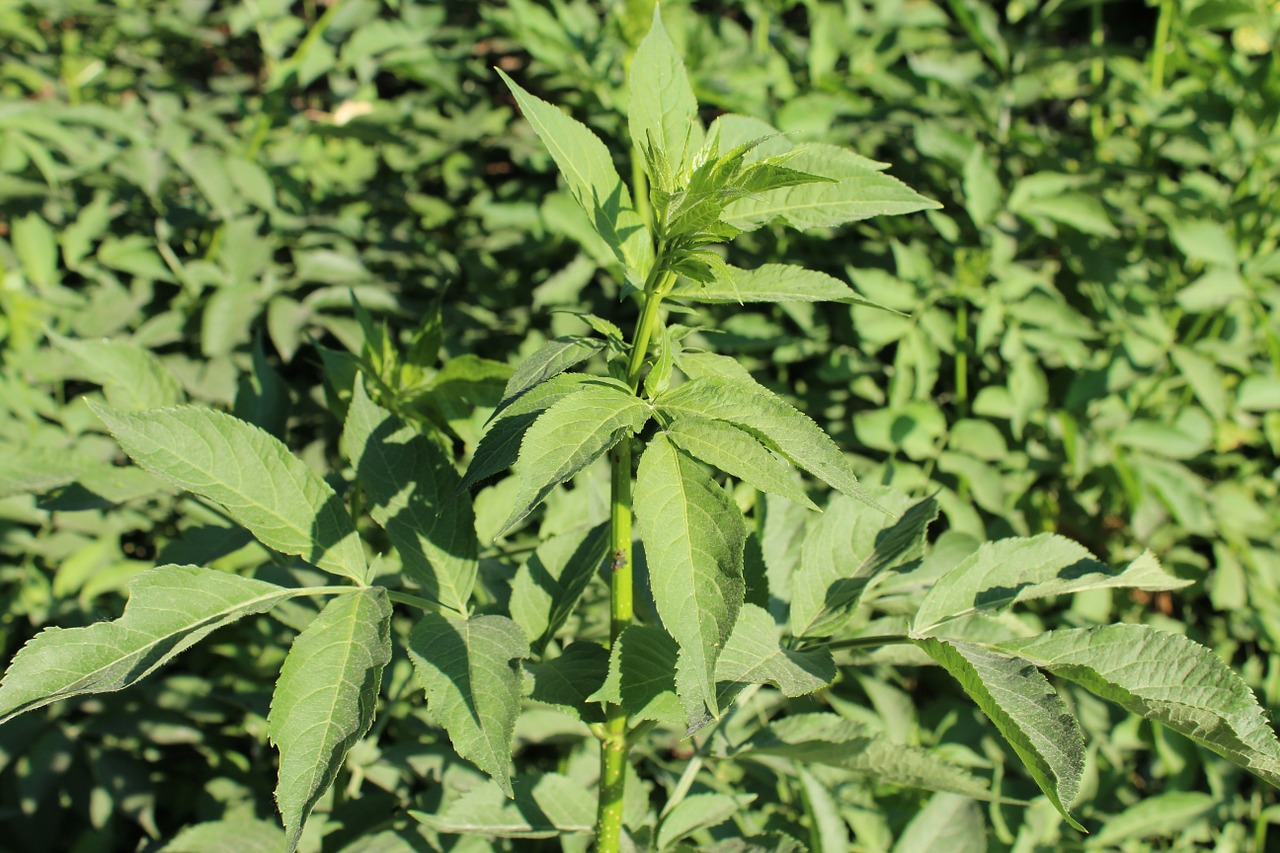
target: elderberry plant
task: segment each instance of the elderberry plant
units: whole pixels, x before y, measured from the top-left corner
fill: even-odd
[[[1036,598],[1123,587],[1160,592],[1186,586],[1147,552],[1118,570],[1098,562],[1081,546],[1056,534],[930,549],[935,502],[859,483],[845,454],[817,424],[728,358],[703,347],[703,329],[667,321],[666,309],[752,302],[861,302],[852,289],[824,273],[784,264],[736,269],[716,247],[770,223],[805,231],[935,206],[864,158],[829,145],[798,145],[757,119],[723,114],[705,128],[682,63],[657,13],[631,64],[628,122],[637,169],[631,189],[620,179],[606,146],[591,130],[501,75],[605,245],[640,312],[630,339],[604,318],[583,316],[595,335],[558,337],[515,368],[463,473],[454,465],[451,415],[431,400],[448,381],[492,380],[504,371],[477,361],[433,367],[440,345],[439,321],[427,323],[407,361],[361,311],[366,349],[349,361],[341,449],[351,468],[348,500],[272,435],[227,414],[191,405],[147,408],[138,401],[179,403],[176,383],[154,359],[141,366],[153,394],[111,394],[90,406],[137,465],[221,508],[267,547],[334,576],[334,583],[288,586],[203,566],[165,566],[138,577],[121,618],[83,628],[44,630],[17,654],[0,685],[0,723],[58,700],[129,687],[223,625],[303,597],[328,599],[289,648],[271,702],[267,732],[279,751],[280,848],[296,850],[307,820],[375,721],[384,671],[393,658],[393,603],[413,618],[406,649],[432,721],[446,733],[454,751],[492,779],[434,812],[409,812],[430,832],[517,838],[591,838],[599,851],[688,849],[688,836],[736,816],[744,849],[795,850],[801,841],[744,814],[750,796],[723,791],[691,792],[703,767],[736,765],[799,778],[810,811],[809,843],[832,846],[820,805],[833,799],[820,768],[979,799],[1005,799],[975,773],[815,702],[792,709],[786,700],[819,694],[876,648],[897,647],[906,663],[940,665],[983,710],[1063,820],[1083,830],[1071,809],[1086,773],[1082,729],[1046,672],[1182,734],[1273,784],[1280,784],[1280,746],[1248,687],[1210,651],[1183,637],[1136,625],[1105,625],[1038,632],[1005,617],[1012,606]],[[481,560],[471,493],[515,466],[500,534],[529,525],[548,497],[605,458],[609,468],[609,521],[542,538],[513,575],[509,603],[480,593]],[[523,708],[549,705],[588,728],[600,745],[595,791],[565,772],[513,772],[512,736]],[[656,730],[697,737],[698,746],[658,810],[637,795],[633,754]],[[582,618],[591,585],[608,586],[608,628],[598,641]],[[367,514],[384,551],[371,563]],[[734,720],[734,711],[750,702],[756,719]],[[811,495],[832,489],[820,513]]]

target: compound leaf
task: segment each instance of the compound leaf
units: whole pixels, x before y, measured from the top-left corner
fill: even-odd
[[[333,599],[294,641],[286,658],[273,695],[268,721],[268,734],[281,753],[276,798],[284,821],[289,853],[295,849],[308,814],[333,781],[352,746],[367,733],[373,721],[384,666],[391,660],[390,625],[392,610],[384,588],[370,587]]]
[[[471,498],[459,488],[461,481],[451,461],[428,435],[405,424],[370,399],[361,380],[356,382],[341,441],[366,495],[372,518],[385,529],[400,558],[405,572],[433,600],[459,613],[465,612],[476,577],[478,548]]]
[[[718,715],[715,681],[716,658],[728,639],[744,600],[743,559],[747,531],[739,509],[722,489],[705,472],[699,464],[681,455],[670,441],[660,434],[652,440],[639,461],[634,499],[634,507],[647,561],[654,601],[664,625],[680,647],[676,687],[692,720],[701,714],[703,705]]]
[[[558,400],[541,414],[524,435],[519,455],[521,487],[510,515],[498,533],[507,531],[527,516],[555,486],[567,480],[611,448],[621,438],[624,431],[637,433],[650,417],[650,407],[633,395],[611,384],[594,383],[585,385],[577,392]]]
[[[531,354],[518,365],[506,385],[499,403],[491,417],[495,417],[522,395],[534,387],[584,361],[604,348],[605,342],[599,339],[576,336],[562,336],[554,339]]]
[[[177,486],[222,505],[233,518],[267,546],[285,554],[298,555],[322,569],[366,584],[368,572],[363,546],[351,518],[333,489],[303,461],[293,455],[280,441],[259,428],[215,410],[193,406],[151,410],[137,416],[87,401],[127,452],[142,467]]]
[[[806,495],[802,486],[793,479],[790,468],[774,456],[751,434],[727,422],[697,417],[680,417],[671,423],[666,430],[667,437],[684,451],[710,465],[764,492],[782,497],[814,510],[819,509]]]
[[[820,648],[806,651],[798,651],[782,648],[774,620],[766,610],[753,604],[745,604],[716,664],[716,681],[739,685],[771,682],[790,698],[812,693],[833,683],[837,671],[829,651]],[[721,698],[727,693],[722,687]]]
[[[849,463],[835,443],[817,424],[776,395],[756,383],[724,377],[704,376],[690,381],[653,401],[657,410],[670,419],[688,415],[725,421],[747,430],[767,445],[777,450],[795,464],[843,493],[881,509],[858,482]]]
[[[1192,583],[1167,573],[1150,552],[1145,552],[1122,569],[1117,570],[1096,561],[1086,548],[1060,535],[1046,533],[1028,538],[1014,538],[986,543],[937,581],[926,594],[915,617],[914,632],[926,635],[943,623],[980,611],[1002,610],[1022,601],[1101,588],[1132,587],[1153,591],[1178,589]]]
[[[444,614],[425,614],[410,634],[409,651],[419,684],[426,690],[429,710],[448,733],[457,753],[490,775],[508,797],[513,795],[510,774],[513,732],[522,692],[520,667],[511,663],[528,656],[528,641],[517,624],[502,616],[480,616],[462,620]]]
[[[1039,670],[1025,659],[996,653],[968,643],[927,638],[915,642],[948,671],[993,722],[1018,755],[1037,784],[1055,807],[1072,826],[1084,832],[1084,827],[1070,814],[1069,808],[1078,791],[1084,767],[1084,740],[1079,725],[1060,696]]]
[[[1072,680],[1096,694],[1150,720],[1160,722],[1280,788],[1280,745],[1248,685],[1210,650],[1181,635],[1158,632],[1145,625],[1117,624],[1097,627],[1052,631],[1036,637],[999,643],[995,650],[1020,656],[1058,676]]]
[[[130,585],[130,598],[120,619],[72,629],[46,628],[27,643],[14,658],[0,685],[0,724],[26,711],[72,696],[120,690],[134,684],[218,628],[249,614],[264,612],[301,592],[211,569],[188,566],[166,566],[138,575]]]

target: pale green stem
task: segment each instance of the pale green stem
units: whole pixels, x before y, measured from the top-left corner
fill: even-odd
[[[611,614],[610,645],[615,644],[622,631],[633,622],[632,527],[631,499],[632,485],[632,441],[624,438],[610,451],[611,471],[611,529],[610,542],[611,564]],[[629,749],[626,710],[619,705],[606,704],[606,725],[596,730],[601,741],[600,788],[596,828],[596,848],[599,853],[615,853],[620,849],[626,770]],[[639,389],[641,375],[652,336],[657,325],[662,297],[674,281],[674,274],[662,271],[665,247],[660,244],[657,258],[645,286],[642,309],[634,334],[626,378],[633,392]]]

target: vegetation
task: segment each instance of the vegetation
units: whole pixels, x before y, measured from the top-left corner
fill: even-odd
[[[1275,708],[1280,427],[1280,267],[1277,9],[1263,3],[1133,4],[824,2],[479,4],[101,3],[56,0],[0,6],[10,57],[0,71],[9,106],[0,111],[0,436],[0,580],[7,672],[0,684],[0,821],[16,850],[407,850],[564,849],[861,850],[1268,849],[1280,750],[1262,707]]]

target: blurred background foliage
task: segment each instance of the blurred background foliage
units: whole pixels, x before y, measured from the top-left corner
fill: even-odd
[[[204,563],[266,577],[309,570],[264,549],[215,509],[129,467],[80,399],[88,392],[130,409],[185,400],[226,408],[283,438],[326,477],[343,478],[335,439],[355,369],[376,375],[382,404],[448,435],[461,462],[471,450],[513,364],[554,334],[580,331],[583,311],[630,326],[611,263],[491,68],[497,65],[608,137],[625,164],[625,67],[651,16],[652,0],[411,3],[407,0],[0,0],[0,649],[5,659],[45,625],[78,626],[118,615],[129,578],[159,563]],[[707,345],[738,357],[759,380],[790,396],[855,455],[864,479],[939,498],[945,542],[1059,530],[1116,563],[1148,547],[1196,585],[1177,597],[1091,594],[1039,608],[1047,625],[1140,620],[1206,642],[1245,676],[1269,711],[1280,706],[1280,138],[1280,5],[1272,0],[758,0],[667,3],[662,10],[709,118],[725,110],[758,116],[800,141],[835,141],[877,159],[944,208],[802,237],[763,228],[734,245],[742,267],[784,257],[832,273],[898,314],[863,307],[731,306],[677,319]],[[272,753],[266,741],[267,688],[308,605],[294,604],[267,618],[236,625],[135,691],[32,713],[0,729],[0,836],[11,851],[213,850],[183,826],[237,819],[241,850],[271,835]],[[1173,736],[1067,689],[1091,737],[1085,840],[1062,828],[1048,804],[987,809],[993,849],[1280,850],[1276,793]],[[400,659],[383,691],[389,712],[357,751],[305,840],[305,850],[491,850],[487,842],[409,828],[405,807],[434,811],[480,778],[442,746]],[[853,670],[820,702],[1003,778],[1006,756],[989,728],[932,674],[882,661]],[[841,780],[837,824],[816,832],[814,806],[791,781],[722,778],[720,783],[762,794],[753,820],[823,847],[842,837],[857,851],[905,849],[922,795]],[[522,716],[518,758],[529,769],[591,768],[587,745],[550,712]],[[485,553],[486,596],[499,601],[530,543],[515,538]],[[670,785],[687,744],[672,738],[647,754],[647,784]],[[547,536],[578,504],[561,502],[542,521]],[[176,389],[157,380],[156,361],[180,378]],[[1013,777],[1013,796],[1035,790]]]

